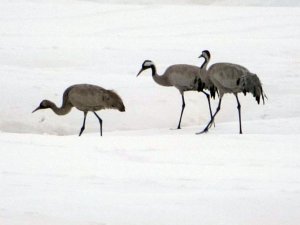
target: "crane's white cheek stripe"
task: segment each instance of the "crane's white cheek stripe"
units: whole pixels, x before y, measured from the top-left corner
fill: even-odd
[[[143,65],[146,66],[152,66],[153,64],[153,62],[147,62]]]

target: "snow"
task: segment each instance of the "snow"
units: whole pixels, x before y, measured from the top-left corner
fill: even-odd
[[[299,188],[300,156],[296,153],[298,135],[235,135],[229,134],[196,136],[188,134],[193,130],[188,129],[183,135],[176,131],[176,139],[173,131],[167,131],[161,135],[157,129],[145,134],[140,131],[128,132],[108,132],[107,136],[98,141],[96,135],[87,135],[80,138],[70,136],[62,137],[26,134],[2,134],[1,141],[5,148],[1,151],[5,157],[2,163],[2,179],[5,185],[2,191],[1,216],[5,224],[67,224],[200,224],[293,224],[299,221]]]
[[[299,151],[300,137],[299,75],[300,65],[300,7],[275,7],[279,1],[265,1],[258,7],[245,7],[256,1],[244,1],[243,5],[232,7],[222,7],[220,2],[211,2],[212,6],[204,6],[195,1],[182,4],[171,4],[167,0],[160,3],[146,4],[142,1],[78,1],[72,0],[50,1],[2,0],[0,6],[0,92],[1,96],[0,123],[0,225],[35,225],[39,224],[64,225],[183,225],[222,225],[243,224],[294,225],[300,223],[300,155]],[[265,105],[258,105],[251,95],[240,96],[244,135],[238,135],[238,115],[233,95],[226,95],[214,127],[205,135],[194,135],[208,123],[209,113],[205,96],[196,92],[186,93],[186,106],[181,130],[175,130],[179,117],[181,106],[180,93],[174,88],[161,87],[153,82],[150,71],[146,71],[136,77],[145,59],[152,60],[157,67],[158,73],[162,73],[170,64],[183,63],[200,65],[203,59],[197,58],[205,48],[211,51],[212,56],[211,63],[225,61],[241,64],[260,77],[268,99]],[[67,115],[59,117],[49,110],[31,113],[43,99],[50,99],[60,106],[63,91],[69,86],[76,83],[93,83],[117,91],[124,100],[127,112],[108,110],[98,112],[103,120],[104,136],[100,138],[97,117],[88,113],[86,129],[81,138],[77,136],[82,125],[83,113],[74,109]],[[295,6],[298,1],[286,1],[284,6]],[[212,108],[216,109],[217,101],[212,101]],[[229,0],[224,5],[236,4]]]

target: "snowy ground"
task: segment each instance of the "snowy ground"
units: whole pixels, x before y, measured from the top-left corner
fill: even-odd
[[[51,1],[2,0],[0,6],[0,92],[1,96],[0,121],[0,225],[7,225],[143,225],[226,225],[241,224],[294,225],[300,223],[300,118],[299,91],[300,79],[300,7],[227,7],[192,5],[139,5],[101,4],[97,1],[77,1],[73,0]],[[186,94],[186,107],[181,130],[173,130],[177,125],[181,104],[179,92],[174,88],[165,88],[155,84],[149,71],[135,78],[145,58],[155,61],[159,74],[169,65],[179,63],[200,65],[202,61],[197,58],[205,48],[212,52],[211,63],[225,61],[242,64],[260,76],[268,99],[265,105],[257,105],[252,96],[241,97],[243,126],[244,135],[238,135],[238,117],[234,96],[224,96],[223,108],[217,118],[216,125],[207,135],[194,135],[206,125],[208,118],[207,102],[204,96],[193,91]],[[63,91],[74,83],[91,83],[116,90],[123,98],[126,108],[126,113],[108,110],[99,113],[104,121],[104,136],[100,139],[97,119],[91,113],[87,119],[86,130],[82,137],[77,136],[82,123],[83,113],[74,109],[67,116],[59,117],[49,110],[31,113],[44,98],[49,99],[60,105]]]

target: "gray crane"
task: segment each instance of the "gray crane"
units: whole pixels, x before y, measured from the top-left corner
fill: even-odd
[[[182,107],[179,121],[177,129],[181,129],[181,121],[185,106],[184,91],[196,91],[201,92],[205,94],[207,98],[211,117],[212,119],[212,113],[210,101],[210,97],[215,98],[216,89],[208,79],[206,79],[206,73],[201,74],[199,71],[199,67],[191,65],[183,64],[179,64],[173,65],[167,68],[163,75],[158,75],[154,63],[150,60],[145,60],[142,65],[141,69],[137,75],[138,77],[144,70],[151,69],[152,71],[152,77],[155,82],[160,85],[165,86],[172,86],[176,87],[179,91],[182,97]],[[210,92],[210,95],[203,90],[207,88]]]
[[[85,123],[87,114],[90,110],[98,118],[100,125],[100,134],[102,137],[102,119],[97,115],[96,111],[104,109],[116,109],[122,112],[126,111],[122,100],[117,93],[111,90],[107,90],[99,86],[88,84],[77,84],[69,87],[64,91],[63,95],[63,99],[62,106],[59,108],[52,102],[48,100],[43,100],[40,104],[32,113],[38,110],[48,108],[52,109],[55,114],[60,115],[65,115],[71,111],[72,107],[84,112],[84,117],[83,124],[80,131],[79,135],[80,137],[85,128]]]
[[[241,113],[241,105],[238,98],[238,93],[242,92],[245,96],[247,93],[251,93],[259,105],[261,97],[264,105],[264,99],[266,96],[263,90],[261,82],[257,75],[252,73],[244,67],[236,64],[228,63],[216,63],[211,65],[208,70],[202,70],[202,72],[207,74],[207,77],[213,84],[218,90],[219,94],[219,102],[216,111],[207,125],[202,132],[196,133],[199,134],[209,131],[207,130],[211,127],[217,114],[220,111],[223,95],[227,93],[231,93],[235,95],[237,103],[237,107],[239,116],[239,133],[242,134]],[[203,57],[208,64],[210,58],[210,52],[205,49],[199,57],[199,58]]]

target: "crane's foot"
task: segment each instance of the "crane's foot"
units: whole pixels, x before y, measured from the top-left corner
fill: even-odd
[[[202,133],[207,133],[208,132],[208,128],[205,128],[203,131],[195,133],[197,134],[195,135],[204,134]]]
[[[203,131],[199,132],[196,133],[196,135],[200,134],[207,133],[210,128],[211,128],[213,124],[215,124],[214,120],[211,120],[208,124],[204,129]]]
[[[84,129],[81,129],[79,135],[80,137],[82,134]]]
[[[177,128],[170,128],[170,130],[181,130],[182,129],[180,125],[178,125]]]

